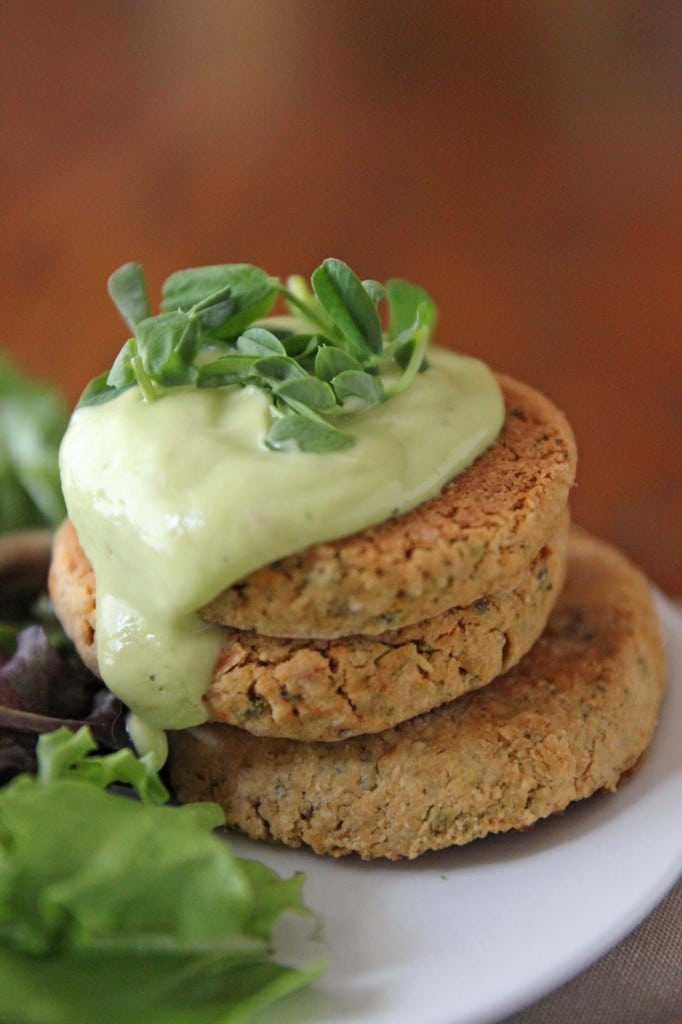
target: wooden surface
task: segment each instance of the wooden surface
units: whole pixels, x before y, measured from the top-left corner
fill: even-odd
[[[0,74],[2,217],[0,236],[0,341],[27,369],[51,376],[73,401],[88,378],[107,366],[126,335],[104,290],[109,271],[130,258],[144,263],[155,295],[167,272],[196,263],[249,261],[278,274],[311,271],[326,254],[344,258],[365,277],[407,276],[431,290],[441,309],[439,341],[474,354],[544,390],[568,413],[577,435],[581,466],[572,504],[576,520],[623,547],[669,592],[682,595],[682,358],[681,354],[682,234],[682,4],[655,2],[476,3],[301,0],[71,2],[7,0],[0,5]]]

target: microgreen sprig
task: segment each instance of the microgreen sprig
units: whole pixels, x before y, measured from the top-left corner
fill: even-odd
[[[153,401],[176,387],[214,388],[256,386],[267,394],[274,420],[265,441],[274,450],[297,448],[303,451],[325,452],[353,446],[354,438],[348,427],[349,414],[372,407],[404,391],[425,364],[425,353],[436,323],[436,305],[422,288],[398,278],[385,283],[360,279],[343,260],[327,259],[311,274],[310,283],[297,274],[284,282],[249,264],[228,264],[184,269],[171,274],[162,285],[161,313],[152,315],[143,269],[136,263],[127,263],[110,275],[108,292],[132,333],[119,352],[110,370],[91,381],[81,396],[79,406],[104,402],[133,386],[139,387],[146,401]],[[385,328],[379,311],[387,306]],[[272,312],[279,301],[284,312]]]

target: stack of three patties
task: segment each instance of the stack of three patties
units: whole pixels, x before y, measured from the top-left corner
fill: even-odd
[[[663,685],[661,649],[647,583],[619,554],[590,538],[570,534],[568,500],[576,469],[575,442],[568,422],[549,400],[524,385],[500,376],[507,414],[500,438],[470,468],[419,508],[343,540],[315,546],[256,572],[221,594],[199,614],[225,629],[220,655],[205,698],[210,724],[170,734],[169,772],[181,801],[215,799],[224,807],[228,823],[252,836],[335,855],[354,852],[363,857],[409,857],[505,829],[522,828],[599,788],[612,787],[637,759],[651,738]],[[93,580],[73,532],[66,526],[57,541],[53,569],[57,607],[86,660],[93,661]]]

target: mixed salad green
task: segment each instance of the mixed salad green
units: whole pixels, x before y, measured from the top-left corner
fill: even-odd
[[[178,807],[166,805],[167,793],[152,768],[126,748],[109,755],[94,755],[95,744],[86,727],[73,734],[67,727],[40,737],[37,775],[20,774],[0,792],[0,1018],[7,1024],[71,1024],[75,1021],[140,1024],[231,1024],[249,1019],[254,1011],[315,978],[324,967],[320,961],[302,969],[283,966],[270,959],[273,926],[285,911],[306,912],[301,898],[302,875],[283,880],[261,863],[237,858],[213,830],[224,821],[215,803]],[[126,799],[107,790],[116,782],[131,787],[140,799]]]

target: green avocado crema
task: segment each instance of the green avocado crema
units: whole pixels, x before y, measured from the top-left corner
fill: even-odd
[[[203,699],[218,653],[222,631],[201,621],[197,611],[220,592],[258,568],[314,544],[352,534],[412,508],[438,493],[444,483],[465,469],[496,439],[505,416],[502,395],[492,372],[479,360],[432,348],[428,366],[404,392],[364,412],[347,417],[356,443],[347,449],[330,452],[273,451],[263,443],[273,417],[265,394],[257,388],[177,389],[154,402],[146,402],[138,388],[130,388],[108,402],[75,410],[60,450],[61,480],[68,511],[96,577],[96,638],[99,669],[108,687],[131,709],[129,732],[138,749],[155,749],[160,760],[164,757],[162,730],[196,726],[208,718]]]

